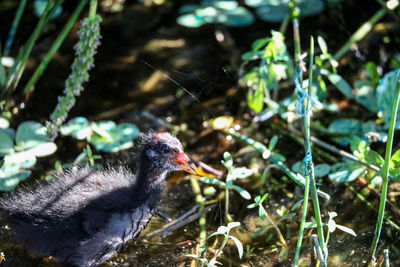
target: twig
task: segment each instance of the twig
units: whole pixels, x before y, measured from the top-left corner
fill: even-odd
[[[151,238],[155,236],[159,236],[166,232],[171,232],[176,230],[188,224],[197,219],[201,216],[207,213],[217,205],[215,204],[213,205],[207,206],[207,207],[200,211],[194,214],[192,213],[194,212],[198,209],[197,205],[182,215],[182,216],[175,220],[165,225],[160,229],[158,229],[143,236],[140,236],[139,239],[140,240]]]
[[[318,236],[315,234],[314,234],[309,238],[311,238],[314,248],[316,254],[320,263],[321,267],[325,267],[327,266],[326,262],[324,258],[324,253],[323,255],[322,249],[318,241]]]

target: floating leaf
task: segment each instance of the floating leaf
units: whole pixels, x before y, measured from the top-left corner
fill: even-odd
[[[42,157],[50,155],[54,153],[57,149],[57,145],[51,142],[47,142],[38,145],[35,147],[28,150],[26,150],[26,152],[33,155],[37,157]]]
[[[0,132],[0,155],[5,155],[10,154],[14,152],[14,145],[13,141],[6,133],[2,132]]]
[[[20,150],[19,151],[27,149],[32,148],[42,143],[48,142],[47,141],[46,129],[44,126],[37,122],[31,121],[25,121],[18,126],[16,133],[15,141],[16,143],[16,150]]]
[[[77,117],[70,120],[65,124],[61,126],[60,130],[63,135],[70,135],[79,140],[83,140],[87,138],[91,133],[92,132],[89,121],[86,118],[82,117]]]
[[[9,127],[9,122],[6,118],[2,117],[0,117],[0,127],[1,129],[5,129]]]
[[[123,123],[116,126],[114,122],[104,121],[97,124],[100,131],[95,130],[95,133],[89,136],[89,142],[93,144],[96,148],[96,149],[107,152],[117,152],[121,150],[129,148],[133,146],[132,140],[136,138],[139,134],[139,129],[135,125],[128,123]]]
[[[19,182],[29,177],[31,173],[31,171],[27,170],[28,171],[23,171],[19,172],[7,177],[2,176],[1,171],[0,172],[0,191],[6,191],[11,190],[17,186]]]
[[[15,164],[20,168],[29,168],[35,165],[36,163],[36,157],[32,154],[28,152],[24,151],[23,151],[21,152],[20,152],[10,155],[4,157],[5,165],[8,164]]]
[[[259,18],[265,21],[278,23],[283,21],[285,17],[289,10],[288,7],[288,1],[263,0],[245,0],[246,5],[256,8],[256,13]],[[300,9],[300,16],[310,16],[315,15],[323,11],[325,6],[322,0],[301,0],[296,2],[297,5]]]

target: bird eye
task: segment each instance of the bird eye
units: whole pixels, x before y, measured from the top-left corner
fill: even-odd
[[[162,143],[160,148],[162,153],[169,153],[171,150],[172,149],[168,146],[169,145],[163,144]]]

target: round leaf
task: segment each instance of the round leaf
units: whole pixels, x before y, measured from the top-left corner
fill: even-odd
[[[31,121],[28,121],[21,123],[17,129],[16,134],[15,140],[16,142],[16,149],[19,150],[23,150],[35,147],[36,146],[47,141],[46,129],[44,126],[37,122]]]
[[[177,20],[177,23],[183,26],[191,28],[197,28],[204,24],[204,19],[201,17],[197,16],[193,14],[184,14],[186,15],[179,16]]]
[[[244,179],[252,175],[253,174],[253,170],[245,168],[246,167],[241,167],[239,168],[234,168],[232,171],[232,176],[238,179]]]
[[[14,145],[13,141],[6,133],[2,132],[0,132],[0,155],[4,155],[11,154],[14,152]]]
[[[23,152],[14,153],[16,154],[6,156],[4,159],[6,164],[15,164],[21,168],[29,168],[35,165],[36,163],[36,157],[32,154],[26,151],[21,151]]]
[[[2,117],[0,117],[0,128],[5,129],[9,127],[9,122],[6,118]]]
[[[89,123],[87,119],[83,117],[77,117],[70,120],[65,124],[61,126],[60,130],[63,135],[69,135],[79,140],[83,140],[87,138],[91,133],[92,131]]]
[[[51,142],[47,142],[45,143],[39,144],[39,145],[26,151],[26,152],[31,154],[37,157],[42,157],[50,155],[54,153],[57,149],[57,145]]]

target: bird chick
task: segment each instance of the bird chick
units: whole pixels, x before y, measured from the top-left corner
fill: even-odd
[[[195,175],[199,171],[183,151],[180,141],[169,133],[150,133],[142,136],[137,174],[133,174],[125,167],[110,168],[103,170],[95,170],[88,167],[72,169],[59,174],[50,182],[43,183],[32,189],[19,189],[0,200],[0,209],[16,236],[28,250],[40,257],[52,256],[60,263],[72,266],[89,267],[98,265],[106,261],[128,241],[138,236],[140,232],[147,224],[153,215],[164,186],[165,177],[168,173],[178,170],[184,170]]]

